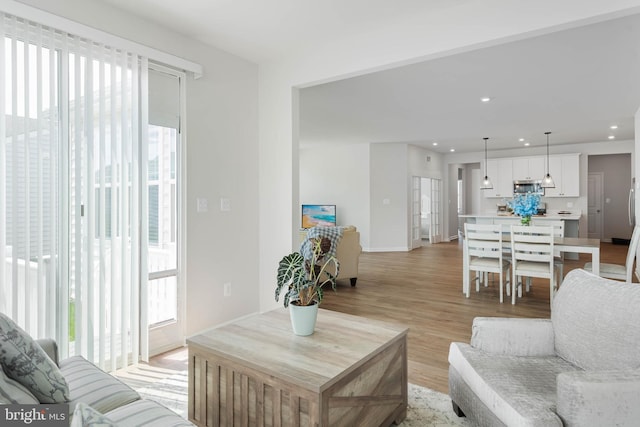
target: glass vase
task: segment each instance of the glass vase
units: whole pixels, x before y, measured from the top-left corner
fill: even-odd
[[[529,226],[531,222],[531,216],[524,216],[522,217],[521,218],[521,225],[525,226]]]

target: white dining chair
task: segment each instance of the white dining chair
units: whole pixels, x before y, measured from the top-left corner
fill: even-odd
[[[531,220],[531,225],[538,226],[549,226],[553,227],[554,233],[554,237],[565,237],[565,222],[561,220],[543,220],[535,218]],[[563,272],[564,268],[564,253],[558,249],[554,247],[554,261],[558,274],[557,281],[558,287],[562,281],[564,276]]]
[[[512,277],[512,304],[516,304],[516,295],[522,296],[522,284],[518,279],[535,277],[549,279],[550,285],[550,304],[552,304],[554,294],[557,289],[556,275],[557,271],[554,261],[554,231],[552,226],[521,226],[511,225]]]
[[[476,286],[476,292],[479,292],[481,278],[484,278],[485,287],[488,283],[485,273],[499,273],[499,288],[500,302],[503,303],[503,298],[505,282],[509,286],[509,274],[510,262],[503,255],[503,231],[501,225],[486,224],[475,224],[465,223],[465,229],[464,252],[466,258],[463,263],[465,270],[463,273],[465,276],[465,291],[467,299],[470,295],[469,277],[473,270],[476,274],[475,280]]]
[[[629,283],[633,282],[632,275],[633,277],[633,269],[639,242],[640,242],[640,225],[636,225],[634,228],[626,258],[625,265],[605,263],[600,263],[600,275],[601,277],[624,281]],[[588,271],[592,271],[592,263],[590,262],[584,265],[584,269]]]

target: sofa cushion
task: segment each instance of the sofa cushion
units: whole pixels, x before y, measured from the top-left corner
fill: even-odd
[[[38,401],[24,386],[8,377],[6,375],[0,366],[0,404],[38,404]]]
[[[449,363],[460,375],[476,396],[505,424],[511,426],[562,426],[562,422],[555,413],[556,389],[556,376],[561,372],[574,371],[578,369],[562,359],[554,356],[539,356],[522,357],[491,354],[462,343],[451,343],[449,355]]]
[[[193,427],[193,424],[160,404],[156,402],[145,399],[143,399],[118,408],[106,414],[110,420],[114,421],[120,427],[141,427],[145,426],[154,427],[178,427],[182,426],[189,427]]]
[[[568,273],[554,299],[551,316],[555,337],[555,347],[558,355],[568,361],[584,369],[600,370],[617,369],[640,369],[640,309],[640,286],[601,278],[578,268]]]
[[[119,380],[103,371],[81,356],[76,356],[63,360],[60,364],[60,368],[64,376],[68,381],[71,400],[70,402],[70,410],[72,413],[79,402],[83,402],[89,405],[98,411],[104,414],[118,407],[140,399],[139,394]]]
[[[37,398],[40,403],[62,403],[67,401],[69,397],[69,388],[57,365],[50,359],[42,348],[22,329],[11,319],[0,312],[0,363],[6,374],[24,386]]]
[[[71,420],[70,427],[118,427],[118,425],[106,416],[83,402],[79,402],[76,406]]]

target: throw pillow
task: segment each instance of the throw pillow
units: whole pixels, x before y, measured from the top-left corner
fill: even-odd
[[[85,403],[81,402],[76,405],[75,410],[74,410],[70,427],[117,427],[117,425],[106,416]]]
[[[42,403],[62,403],[69,400],[69,387],[59,369],[36,342],[10,318],[0,312],[0,364],[8,376],[24,386]]]
[[[19,383],[7,377],[2,368],[0,366],[0,404],[39,404],[38,400],[23,386]]]

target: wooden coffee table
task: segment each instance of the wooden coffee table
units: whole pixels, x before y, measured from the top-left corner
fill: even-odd
[[[321,309],[314,334],[304,337],[293,335],[288,311],[284,308],[255,315],[192,337],[187,340],[189,351],[189,420],[200,426],[385,426],[402,421],[406,415],[407,399],[407,327]]]

